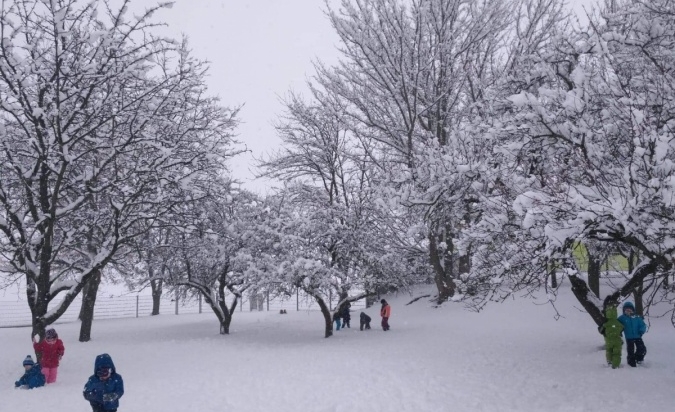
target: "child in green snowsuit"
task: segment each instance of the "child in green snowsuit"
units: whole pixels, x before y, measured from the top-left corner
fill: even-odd
[[[617,307],[614,305],[609,305],[605,311],[606,321],[599,328],[600,333],[603,334],[605,340],[606,356],[607,363],[614,369],[618,368],[621,362],[622,350],[622,338],[623,325],[617,320]]]

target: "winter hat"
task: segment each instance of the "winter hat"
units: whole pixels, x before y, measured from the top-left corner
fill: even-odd
[[[381,304],[386,304],[387,303],[385,299],[381,299]]]
[[[34,365],[34,362],[31,356],[32,355],[28,355],[23,361],[23,366],[29,365],[32,366]]]
[[[58,337],[57,333],[56,333],[55,329],[51,328],[46,331],[46,339],[57,339]]]
[[[630,308],[634,313],[635,311],[635,307],[633,303],[629,301],[626,301],[623,305],[623,310]]]

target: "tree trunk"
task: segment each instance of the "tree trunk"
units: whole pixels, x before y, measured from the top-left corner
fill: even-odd
[[[458,263],[458,275],[469,273],[471,269],[471,265],[472,251],[471,244],[469,244],[465,251],[465,253],[459,256]],[[465,222],[470,222],[471,220],[470,213],[467,211],[464,218]],[[452,239],[447,240],[452,244]],[[454,244],[453,246],[453,253],[454,251]]]
[[[465,253],[459,256],[458,263],[458,272],[460,275],[469,273],[471,270],[472,246],[473,245],[469,244],[465,251]],[[464,215],[463,220],[466,225],[470,224],[472,222],[471,211],[471,205],[468,201],[465,205],[466,211]],[[460,226],[459,233],[461,233],[463,229],[462,230]]]
[[[324,301],[320,296],[314,296],[316,300],[320,307],[321,311],[324,316],[325,324],[325,338],[328,338],[333,335],[333,322],[332,317],[330,311],[328,307]]]
[[[437,271],[434,279],[438,290],[438,295],[437,302],[439,305],[447,301],[450,297],[454,296],[455,289],[455,285],[453,280],[446,277],[446,275],[442,272]]]
[[[438,297],[437,302],[439,305],[447,301],[448,298],[454,296],[456,286],[452,277],[452,266],[448,268],[443,266],[441,263],[441,257],[438,249],[436,236],[429,234],[429,256],[435,275],[434,279],[438,292]],[[450,270],[450,274],[446,273]]]
[[[587,270],[588,280],[588,286],[590,290],[594,293],[596,297],[600,298],[600,276],[602,263],[600,259],[596,256],[591,253],[587,246],[588,266]]]
[[[644,304],[643,300],[644,286],[644,282],[640,282],[638,286],[635,290],[633,294],[635,302],[635,306],[636,314],[640,316],[644,316]]]
[[[163,283],[163,279],[154,279],[150,283],[151,285],[153,304],[151,316],[160,315],[160,306],[162,293]]]
[[[94,311],[97,295],[98,288],[101,281],[101,272],[98,270],[85,286],[83,290],[82,304],[79,316],[81,323],[79,339],[80,342],[87,342],[91,340],[91,332],[94,316]]]
[[[471,251],[469,250],[466,254],[462,255],[460,255],[459,260],[459,274],[462,274],[469,273],[471,269]]]
[[[50,283],[43,278],[39,278],[40,284],[28,279],[26,288],[28,304],[31,312],[31,322],[32,326],[31,335],[31,340],[37,335],[44,339],[46,327],[52,324],[60,318],[68,309],[73,301],[91,279],[95,275],[102,269],[103,263],[97,268],[93,268],[91,272],[85,274],[82,278],[83,283],[77,285],[68,291],[59,304],[50,309],[49,304],[53,296],[51,296]]]
[[[26,284],[26,291],[29,307],[31,311],[31,325],[32,323],[31,340],[36,336],[40,336],[40,340],[44,339],[47,324],[45,317],[48,307],[48,301],[49,297],[45,291],[47,289],[45,285],[39,289],[34,281],[27,277]]]
[[[552,289],[554,289],[558,288],[557,268],[556,261],[554,260],[550,260],[547,264],[548,275],[550,279],[550,285]]]
[[[223,335],[229,335],[229,330],[232,319],[232,318],[231,314],[227,313],[225,313],[223,318],[220,321],[220,334]]]
[[[228,308],[225,300],[224,299],[224,294],[221,295],[223,299],[219,301],[219,305],[224,316],[220,323],[220,334],[229,334],[229,330],[232,319],[241,296],[239,293],[235,293],[232,289],[230,289],[234,295],[234,299],[232,304],[230,308]]]
[[[635,303],[635,311],[637,315],[644,316],[644,304],[643,300],[644,286],[644,281],[640,280],[637,284],[633,292],[633,295]],[[630,274],[638,263],[639,255],[635,251],[631,250],[627,258],[628,262],[628,268]]]
[[[39,322],[44,318],[39,318],[37,319],[33,318],[32,327],[31,337],[33,340],[35,336],[40,336],[40,341],[44,339],[45,337],[46,326],[43,322]],[[37,364],[41,362],[41,353],[35,352],[36,360]]]
[[[575,275],[571,275],[569,278],[572,285],[572,291],[575,296],[584,309],[585,309],[598,326],[603,325],[605,318],[601,309],[589,299],[589,295],[591,292],[584,280]]]
[[[212,310],[216,316],[219,322],[219,333],[222,335],[229,335],[229,330],[235,308],[237,302],[236,297],[234,303],[231,309],[228,309],[224,299],[224,293],[220,290],[220,297],[218,301],[214,301],[211,294],[208,293],[208,289],[202,287],[198,287],[192,284],[185,285],[197,289],[201,294],[202,297]]]

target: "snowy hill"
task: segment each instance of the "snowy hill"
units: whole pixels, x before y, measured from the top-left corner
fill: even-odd
[[[574,307],[572,297],[563,293],[557,305],[563,317],[556,321],[551,307],[526,299],[493,305],[480,314],[468,312],[455,302],[436,310],[422,300],[408,307],[409,295],[387,297],[392,306],[391,332],[383,332],[379,327],[378,307],[365,310],[373,317],[373,330],[358,331],[358,312],[353,314],[352,328],[338,331],[333,338],[324,339],[320,312],[258,313],[236,313],[230,336],[218,336],[218,323],[212,314],[171,316],[95,321],[92,343],[77,343],[78,323],[56,326],[67,348],[56,384],[30,391],[13,390],[13,383],[22,373],[21,360],[32,351],[28,328],[0,329],[0,402],[3,411],[32,412],[82,412],[91,410],[81,394],[83,384],[92,373],[94,356],[109,352],[125,382],[126,393],[121,400],[120,412],[210,411],[251,412],[472,411],[612,411],[671,411],[675,402],[673,387],[675,380],[675,331],[667,319],[651,319],[651,328],[645,339],[648,350],[645,367],[631,368],[625,365],[625,348],[622,368],[615,370],[605,367],[602,340],[588,316]]]

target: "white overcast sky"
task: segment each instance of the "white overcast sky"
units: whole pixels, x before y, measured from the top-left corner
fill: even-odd
[[[337,60],[336,44],[337,37],[324,13],[325,5],[324,0],[175,0],[172,8],[157,14],[155,19],[167,22],[169,33],[175,37],[186,34],[195,55],[211,62],[209,85],[211,93],[220,97],[225,106],[245,105],[239,116],[242,123],[237,132],[240,140],[251,152],[234,159],[232,164],[233,174],[246,188],[263,194],[272,186],[271,182],[253,180],[253,156],[258,157],[278,148],[280,143],[272,125],[276,117],[283,109],[279,99],[287,94],[288,90],[306,91],[305,80],[313,74],[312,62],[317,59],[331,64]],[[157,0],[132,0],[132,9],[148,7],[157,4]],[[590,5],[593,0],[567,0],[577,12],[585,5]],[[340,0],[331,0],[331,4],[338,4]]]

